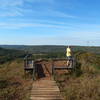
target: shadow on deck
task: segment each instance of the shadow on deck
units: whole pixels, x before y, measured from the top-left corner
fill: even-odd
[[[42,64],[36,64],[36,69],[38,78],[43,78],[47,76],[45,74],[44,71]]]

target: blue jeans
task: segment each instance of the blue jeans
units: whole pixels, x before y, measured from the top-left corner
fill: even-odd
[[[72,59],[72,56],[67,56],[67,59],[70,60]]]

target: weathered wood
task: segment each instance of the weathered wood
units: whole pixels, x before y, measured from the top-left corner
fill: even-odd
[[[62,67],[54,67],[54,70],[62,70],[73,69],[69,67],[64,67],[60,66]]]
[[[33,75],[33,79],[35,79],[35,71],[36,73],[35,68],[36,70],[34,62],[32,58],[32,55],[27,55],[24,59],[24,68],[25,72],[28,71],[32,71],[33,72],[32,77]]]
[[[30,99],[33,100],[64,100],[64,99],[61,95],[60,91],[55,81],[51,78],[43,78],[45,79],[41,79],[39,80],[34,82],[32,88],[31,92],[31,96]]]
[[[64,58],[62,59],[56,58],[58,59],[53,59],[52,64],[52,75],[56,74],[55,73],[55,70],[74,70],[75,68],[75,59],[73,58],[69,61],[70,63],[70,65],[66,66],[61,66],[59,67],[54,65],[54,61],[58,61],[61,60],[59,61],[64,60],[66,61],[66,64],[68,59],[66,58],[65,60]]]

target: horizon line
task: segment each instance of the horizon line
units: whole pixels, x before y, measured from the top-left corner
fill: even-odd
[[[45,44],[0,44],[0,46],[67,46],[68,45],[58,44],[47,44],[49,45]],[[100,45],[70,45],[69,46],[79,46],[90,47],[100,47]]]

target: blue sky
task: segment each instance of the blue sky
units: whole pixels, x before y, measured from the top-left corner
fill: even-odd
[[[33,45],[91,45],[96,46],[96,45],[100,46],[100,0],[0,0],[0,44],[4,44]]]

